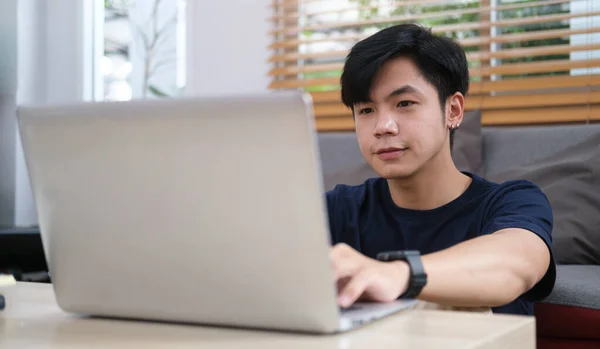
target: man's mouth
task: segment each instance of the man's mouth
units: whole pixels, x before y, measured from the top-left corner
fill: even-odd
[[[392,160],[397,158],[405,152],[408,148],[387,147],[389,148],[382,148],[376,151],[377,156],[382,160]]]

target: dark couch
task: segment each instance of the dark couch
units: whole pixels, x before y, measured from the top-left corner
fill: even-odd
[[[479,123],[480,114],[471,113],[457,132],[453,155],[460,169],[475,172],[490,180],[499,181],[515,178],[523,178],[531,180],[542,188],[552,204],[555,222],[553,234],[555,256],[557,264],[557,279],[553,293],[545,300],[535,306],[538,342],[538,349],[561,348],[600,348],[600,124],[503,127],[481,127]],[[326,189],[331,189],[336,183],[357,184],[372,176],[377,176],[365,162],[358,148],[354,133],[349,132],[319,133],[323,173]]]

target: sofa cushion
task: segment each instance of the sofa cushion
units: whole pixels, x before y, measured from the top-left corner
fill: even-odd
[[[600,124],[586,124],[584,125],[555,125],[533,126],[487,126],[482,129],[483,135],[483,156],[485,176],[500,173],[517,166],[524,165],[536,160],[547,157],[571,147],[592,136],[600,133]]]
[[[355,133],[351,132],[341,132],[337,133],[319,133],[319,144],[325,190],[332,190],[337,184],[358,185],[370,178],[379,176],[364,159],[358,145]],[[480,174],[483,172],[482,136],[481,127],[481,114],[479,110],[465,113],[461,126],[455,132],[452,156],[459,170]]]
[[[538,185],[547,196],[552,206],[554,219],[554,226],[552,236],[555,261],[559,264],[600,264],[600,132],[579,143],[553,155],[501,173],[487,176],[489,180],[500,182],[511,179],[527,179]]]
[[[322,166],[322,173],[324,184],[324,189],[327,191],[332,189],[338,184],[357,185],[363,183],[366,179],[378,176],[376,173],[365,160],[361,152],[354,132],[337,132],[333,133],[319,133],[319,143]]]
[[[553,291],[543,302],[551,304],[580,307],[598,310],[600,315],[600,266],[596,265],[557,265],[557,277]]]
[[[481,110],[476,110],[464,114],[463,121],[460,127],[455,131],[453,143],[452,154],[453,161],[459,170],[474,173],[479,175],[483,175],[483,157],[481,117]]]
[[[320,132],[318,135],[318,140],[321,162],[322,175],[327,176],[340,171],[349,169],[365,163],[364,157],[360,151],[356,137],[355,132]]]

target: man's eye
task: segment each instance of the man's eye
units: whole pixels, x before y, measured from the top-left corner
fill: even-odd
[[[400,101],[397,106],[398,107],[408,107],[414,104],[415,104],[415,102],[406,100],[402,101]]]
[[[359,114],[369,114],[373,112],[373,109],[371,108],[363,108],[359,110]]]

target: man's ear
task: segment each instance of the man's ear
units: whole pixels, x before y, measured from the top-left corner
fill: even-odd
[[[448,98],[447,102],[446,115],[446,125],[448,129],[455,129],[459,127],[462,122],[464,113],[464,109],[465,99],[461,92],[456,92],[455,94]]]

